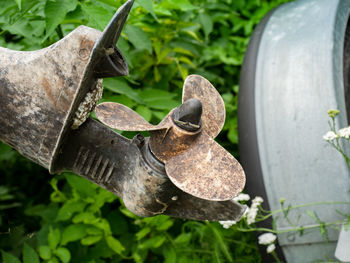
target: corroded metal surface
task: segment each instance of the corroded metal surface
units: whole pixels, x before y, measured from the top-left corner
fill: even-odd
[[[168,118],[165,118],[166,121],[164,121],[157,125],[156,126],[149,123],[140,115],[131,109],[123,105],[118,103],[109,102],[105,102],[100,104],[96,107],[95,113],[97,117],[101,122],[110,127],[118,130],[127,131],[139,131],[156,130],[165,128],[169,126],[168,123],[169,123]]]
[[[66,37],[58,42],[42,50],[29,52],[14,51],[0,47],[0,138],[28,158],[47,168],[49,168],[57,141],[60,135],[76,94],[86,66],[89,60],[89,56],[95,42],[101,34],[99,31],[84,26],[80,26]],[[92,82],[90,87],[85,87],[89,90],[94,88],[96,82]]]
[[[186,79],[184,84],[182,98],[182,103],[192,98],[195,98],[202,102],[203,107],[202,120],[202,129],[209,135],[214,138],[218,135],[222,128],[224,124],[225,120],[225,107],[223,99],[213,85],[207,80],[203,77],[198,75],[189,75]]]
[[[204,199],[197,198],[186,193],[182,192],[182,194],[178,196],[178,199],[170,204],[164,214],[175,217],[184,218],[195,220],[203,220],[203,219],[211,221],[225,221],[230,220],[239,221],[243,215],[247,208],[245,205],[242,205],[234,201],[220,201],[222,202],[204,200]]]
[[[229,200],[236,196],[243,190],[245,183],[245,177],[243,169],[236,159],[210,137],[206,133],[202,133],[195,140],[191,147],[182,153],[175,156],[167,160],[165,167],[171,181],[178,187],[184,191],[192,195],[203,199],[220,201]]]
[[[163,164],[158,161],[148,150],[148,139],[140,135],[131,140],[125,138],[92,119],[88,119],[80,128],[70,133],[64,145],[58,164],[58,171],[67,170],[73,171],[78,174],[101,186],[122,198],[127,208],[136,215],[143,216],[153,216],[159,214],[165,214],[175,217],[199,220],[239,220],[246,207],[235,202],[231,201],[217,202],[196,198],[182,191],[173,184],[166,175]]]
[[[173,121],[170,114],[165,119],[167,123],[171,123],[166,129],[156,130],[150,131],[151,135],[150,142],[150,146],[151,150],[156,157],[160,160],[165,163],[171,158],[180,154],[192,147],[196,142],[196,137],[200,136],[201,130],[190,132],[180,128]]]
[[[76,110],[75,114],[71,128],[73,129],[77,129],[83,123],[84,123],[94,109],[96,105],[97,102],[102,98],[103,88],[103,83],[102,79],[99,79],[96,84],[96,88],[91,91],[89,91],[86,95],[84,99],[80,104],[77,111]]]
[[[196,197],[208,200],[223,201],[230,200],[243,190],[245,183],[245,174],[238,161],[212,139],[220,132],[225,120],[225,108],[221,96],[209,82],[201,76],[191,75],[185,81],[183,96],[183,104],[169,113],[160,124],[155,126],[150,124],[137,113],[122,104],[107,102],[96,106],[96,116],[105,124],[118,130],[137,131],[149,130],[151,135],[149,143],[150,149],[156,158],[165,164],[166,174],[175,185],[183,191]],[[180,116],[198,124],[193,124],[186,122],[180,125],[175,121]],[[200,127],[194,131],[185,130],[188,124]],[[203,111],[201,120],[197,119]],[[192,109],[195,114],[191,114]]]
[[[133,3],[133,0],[128,0],[117,12],[103,33],[97,30],[83,26],[79,27],[58,42],[42,50],[28,52],[16,51],[0,48],[0,139],[9,144],[25,156],[30,159],[49,169],[50,172],[55,172],[56,168],[57,157],[65,138],[70,132],[74,118],[79,121],[74,123],[74,129],[85,120],[98,98],[99,92],[95,89],[101,89],[99,78],[111,76],[119,76],[128,74],[128,68],[125,60],[115,45]]]

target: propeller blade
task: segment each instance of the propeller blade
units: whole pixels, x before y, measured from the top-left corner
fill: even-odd
[[[164,214],[174,217],[181,218],[185,218],[193,220],[225,221],[230,220],[239,221],[247,208],[247,206],[239,204],[240,203],[230,200],[221,202],[204,200],[190,195],[184,192],[177,195],[177,200],[169,205]]]
[[[225,107],[224,102],[220,95],[213,85],[209,81],[202,77],[198,75],[189,75],[186,79],[184,84],[182,98],[182,103],[192,98],[195,98],[201,101],[203,109],[202,117],[202,121],[203,131],[204,131],[213,138],[217,136],[221,130],[224,124],[225,120]]]
[[[97,118],[104,124],[114,129],[125,131],[142,131],[157,130],[162,129],[167,127],[167,122],[162,122],[156,126],[149,123],[141,116],[137,113],[131,109],[121,104],[112,102],[105,102],[96,106],[95,113]]]
[[[196,197],[213,201],[223,201],[232,199],[243,190],[245,183],[245,175],[243,169],[236,159],[204,132],[203,131],[194,144],[185,151],[165,161],[165,167],[167,175],[174,184],[183,191],[188,193]]]
[[[94,72],[95,77],[100,78],[119,76],[124,76],[129,74],[128,66],[125,59],[119,50],[116,45],[128,16],[131,10],[134,0],[129,0],[119,8],[109,23],[104,30],[102,34],[98,40],[95,44],[94,48],[91,55],[91,60],[89,64],[94,69],[90,69]]]
[[[133,5],[134,1],[135,0],[129,0],[121,6],[114,15],[110,22],[109,23],[106,27],[103,32],[103,34],[100,40],[101,45],[103,45],[107,48],[111,46],[115,46],[120,36],[122,30],[129,14]]]

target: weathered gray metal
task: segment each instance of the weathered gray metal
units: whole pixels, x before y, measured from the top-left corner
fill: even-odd
[[[150,139],[138,135],[132,140],[127,139],[96,121],[87,118],[102,94],[102,82],[100,78],[127,75],[128,68],[124,58],[115,45],[134,0],[128,0],[117,12],[103,33],[91,28],[81,26],[60,41],[49,47],[38,51],[28,52],[21,52],[0,48],[0,139],[9,144],[28,158],[48,169],[52,173],[58,173],[67,170],[72,171],[86,178],[120,196],[129,210],[140,216],[151,216],[159,214],[166,214],[171,216],[201,220],[239,220],[246,207],[221,196],[216,198],[215,192],[209,190],[214,178],[205,178],[206,168],[196,180],[203,180],[209,184],[197,183],[208,188],[202,190],[215,195],[207,197],[212,200],[204,200],[184,192],[169,180],[165,165],[151,153]],[[222,181],[222,188],[233,189],[235,196],[244,186],[244,174],[238,162],[211,139],[221,130],[223,119],[218,117],[217,123],[212,126],[207,126],[212,137],[204,134],[198,148],[192,149],[208,151],[213,148],[219,155],[209,159],[214,162],[213,167],[217,170],[221,169],[220,164],[234,165],[235,170],[228,166],[226,170],[237,172],[237,176],[241,179],[237,185],[228,180],[233,177],[216,177]],[[179,169],[170,173],[180,179],[189,177],[183,169],[191,160],[199,163],[204,155],[195,152],[197,159],[181,160],[172,164],[171,169]],[[196,136],[186,130],[186,121],[184,128],[178,128],[169,117],[162,125],[177,128],[177,133],[186,139],[182,143],[192,145]],[[129,119],[137,116],[129,109],[120,105],[119,111],[113,112],[112,119],[133,122]],[[194,126],[207,121],[207,116],[212,119],[217,115],[224,115],[224,112],[209,112],[205,107],[203,118]],[[159,151],[172,149],[172,142],[176,144],[175,136],[173,140],[163,145],[159,143]],[[212,108],[217,111],[224,108],[221,97],[217,94],[221,103]],[[154,126],[142,122],[137,125]],[[189,169],[191,177],[195,174]],[[225,159],[215,163],[221,157]]]
[[[300,204],[324,201],[350,201],[349,190],[350,186],[349,171],[342,157],[321,138],[329,130],[327,111],[333,108],[340,109],[341,115],[337,122],[338,127],[347,126],[346,106],[350,105],[344,94],[349,94],[349,52],[344,52],[344,42],[349,40],[348,22],[350,11],[350,0],[299,0],[281,6],[267,16],[252,37],[245,60],[241,78],[239,105],[239,129],[242,164],[247,174],[247,187],[251,195],[266,195],[271,210],[280,209],[280,199],[285,198],[290,204]],[[301,236],[297,233],[279,235],[279,241],[288,262],[309,262],[334,258],[335,247],[339,232],[329,227],[328,231],[330,242],[326,244],[318,231]],[[323,221],[328,222],[344,218],[334,209],[349,213],[350,207],[345,205],[309,207],[305,209],[314,210]],[[303,208],[301,221],[297,224],[306,227],[316,222],[307,215]],[[277,222],[277,229],[284,230],[291,228],[288,222],[280,217]],[[297,219],[298,213],[290,212],[289,216],[293,220]]]
[[[148,138],[138,135],[132,140],[127,139],[104,126],[98,122],[88,119],[80,128],[71,132],[65,143],[57,164],[59,171],[70,170],[94,182],[121,197],[129,210],[140,216],[153,216],[159,214],[164,214],[177,217],[201,220],[231,220],[240,219],[246,207],[232,201],[215,202],[197,198],[182,191],[173,184],[166,175],[164,164],[158,161],[149,150]]]
[[[93,92],[98,86],[98,79],[107,76],[119,76],[128,74],[128,66],[120,53],[115,47],[115,43],[125,22],[132,5],[132,0],[121,7],[103,33],[91,28],[80,26],[60,41],[44,49],[36,51],[14,51],[4,48],[0,48],[0,133],[0,139],[12,146],[25,156],[53,172],[55,171],[55,160],[63,139],[73,124],[74,118],[80,104],[89,92]],[[112,41],[106,40],[107,36],[113,36]],[[106,51],[112,47],[112,51]]]

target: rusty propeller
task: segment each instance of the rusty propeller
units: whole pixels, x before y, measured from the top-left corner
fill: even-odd
[[[97,118],[106,125],[117,130],[130,131],[150,131],[150,137],[149,148],[156,158],[165,164],[166,173],[172,183],[185,192],[199,198],[214,201],[221,201],[230,200],[243,190],[245,183],[245,174],[239,162],[214,140],[223,127],[225,119],[225,105],[220,95],[209,81],[198,75],[191,75],[186,78],[183,89],[182,105],[174,109],[157,125],[152,125],[142,118],[139,114],[122,104],[107,102],[98,105],[95,111]]]

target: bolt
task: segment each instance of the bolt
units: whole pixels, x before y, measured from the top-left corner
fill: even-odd
[[[133,142],[138,146],[136,147],[142,148],[145,142],[145,139],[143,135],[142,134],[138,134],[133,138]]]

